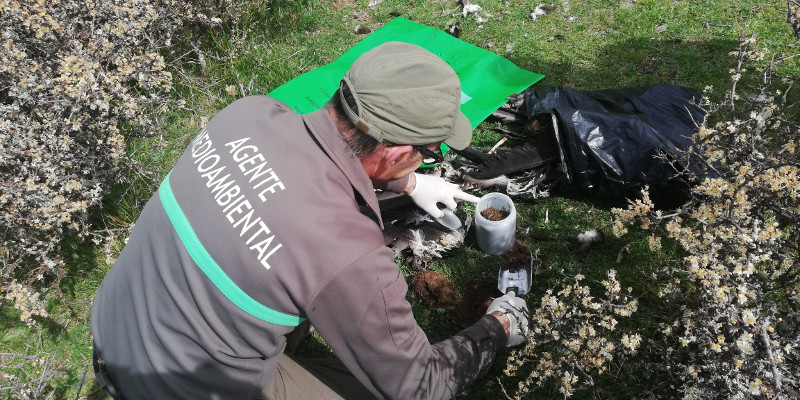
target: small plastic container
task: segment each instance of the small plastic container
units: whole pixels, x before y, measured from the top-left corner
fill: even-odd
[[[442,210],[445,215],[435,220],[447,228],[451,230],[455,230],[461,228],[462,224],[461,220],[449,209],[446,208]]]
[[[515,244],[516,218],[516,211],[512,200],[507,195],[500,193],[491,193],[482,197],[478,202],[475,209],[476,234],[479,247],[485,252],[492,255],[500,255],[505,253]],[[489,208],[493,208],[508,212],[508,214],[504,219],[497,221],[487,219],[480,213]]]

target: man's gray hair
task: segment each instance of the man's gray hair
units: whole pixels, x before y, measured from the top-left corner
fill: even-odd
[[[356,127],[348,117],[343,108],[347,106],[352,108],[357,106],[353,97],[350,93],[345,90],[344,94],[345,100],[349,103],[346,105],[342,104],[338,90],[328,104],[335,112],[336,125],[354,156],[360,159],[371,154],[379,148],[382,144],[381,142],[369,135],[360,131]]]

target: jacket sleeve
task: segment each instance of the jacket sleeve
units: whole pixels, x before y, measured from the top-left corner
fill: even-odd
[[[403,177],[386,183],[385,184],[376,186],[375,189],[379,189],[399,194],[402,194],[408,183],[409,176],[407,175]]]
[[[392,399],[449,399],[456,395],[489,365],[497,352],[506,342],[505,332],[497,319],[489,315],[448,339],[432,345],[414,318],[410,305],[405,298],[408,287],[388,248],[382,247],[374,250],[346,268],[319,293],[307,311],[308,318],[340,359],[358,379],[380,397]]]

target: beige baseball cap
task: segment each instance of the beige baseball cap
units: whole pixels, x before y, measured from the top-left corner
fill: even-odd
[[[472,126],[460,109],[461,89],[458,77],[453,69],[439,57],[419,46],[400,42],[389,42],[380,45],[361,55],[354,63],[342,79],[341,86],[348,88],[355,100],[356,110],[351,109],[340,90],[341,101],[347,115],[359,130],[382,142],[387,141],[397,144],[420,145],[442,142],[453,148],[460,150],[468,146],[472,137]]]

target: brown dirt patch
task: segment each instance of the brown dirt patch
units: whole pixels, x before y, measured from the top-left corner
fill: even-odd
[[[333,7],[336,9],[346,8],[350,9],[355,8],[356,4],[356,0],[337,0],[333,2]]]
[[[513,272],[515,272],[530,265],[531,261],[531,254],[529,249],[525,244],[518,240],[517,240],[514,246],[507,252],[501,256],[500,266],[502,270],[507,270]]]
[[[445,306],[455,304],[458,300],[458,296],[453,286],[445,276],[439,272],[423,270],[417,273],[411,281],[412,287],[415,291],[426,304],[434,306]]]
[[[506,218],[510,215],[510,211],[506,209],[501,209],[490,207],[480,212],[481,215],[488,220],[495,221],[500,221]]]

